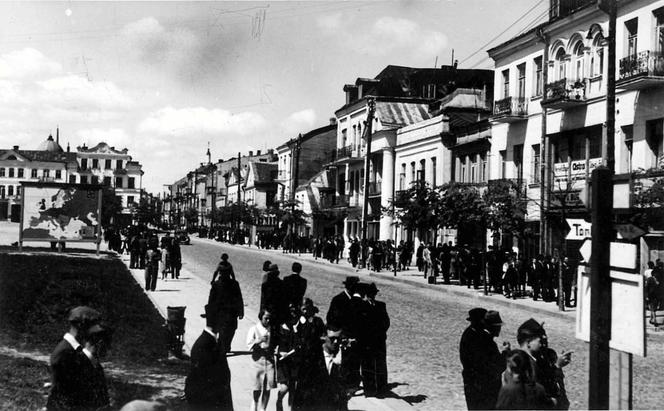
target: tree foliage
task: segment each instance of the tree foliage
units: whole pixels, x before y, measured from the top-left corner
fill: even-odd
[[[406,229],[420,233],[425,230],[436,228],[438,227],[438,222],[436,217],[434,205],[438,203],[438,193],[425,183],[414,183],[408,189],[398,192],[392,202],[392,206],[383,210],[387,214],[395,216]]]
[[[146,198],[140,198],[138,205],[136,205],[134,209],[135,217],[139,224],[150,225],[158,225],[160,221],[161,216],[156,208],[155,203],[150,201]]]
[[[116,195],[114,188],[107,186],[103,186],[102,191],[102,199],[101,222],[103,227],[107,227],[111,224],[111,220],[118,214],[122,211],[122,202],[120,197]]]
[[[487,228],[495,232],[499,231],[519,235],[523,232],[525,224],[525,216],[527,213],[527,204],[521,188],[515,181],[506,179],[494,180],[490,182],[486,191],[483,196],[485,210],[484,214]]]
[[[643,228],[650,228],[658,230],[664,228],[664,169],[653,169],[651,170],[637,170],[633,175],[634,180],[633,203],[634,213],[631,220],[637,225]]]

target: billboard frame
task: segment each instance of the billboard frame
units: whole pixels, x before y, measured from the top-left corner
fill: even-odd
[[[101,218],[103,187],[97,184],[78,184],[68,183],[46,182],[21,181],[21,216],[19,226],[19,238],[18,243],[19,247],[19,251],[22,251],[23,241],[40,242],[47,242],[51,243],[56,242],[60,251],[62,244],[66,242],[91,243],[96,243],[96,255],[99,255],[102,236]],[[25,187],[50,188],[74,188],[79,190],[92,191],[96,191],[97,195],[97,210],[98,222],[94,239],[84,239],[60,240],[33,238],[24,238],[23,234],[24,224],[25,202]]]

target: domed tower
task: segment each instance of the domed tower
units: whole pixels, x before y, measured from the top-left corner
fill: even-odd
[[[59,128],[56,132],[56,140],[53,139],[52,135],[49,135],[47,139],[38,146],[37,150],[41,151],[60,152],[65,152],[59,144]]]

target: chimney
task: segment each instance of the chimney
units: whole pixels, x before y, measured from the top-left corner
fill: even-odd
[[[261,155],[261,150],[257,150],[256,155],[259,156]]]
[[[70,152],[70,146],[68,141],[67,146],[67,150],[65,151]]]
[[[458,60],[454,60],[453,67],[456,71],[458,64]]]
[[[18,145],[14,145],[13,148],[14,151],[18,151],[19,150],[19,146]]]
[[[59,127],[56,127],[56,142],[59,146]]]
[[[335,117],[330,117],[329,120],[329,124],[332,125],[336,125],[337,123],[337,121]]]
[[[253,156],[253,151],[249,151],[249,152],[248,156],[251,157]]]

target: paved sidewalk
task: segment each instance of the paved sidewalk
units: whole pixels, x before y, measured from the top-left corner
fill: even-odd
[[[166,319],[168,306],[186,306],[185,315],[186,319],[185,330],[185,353],[189,355],[190,349],[205,327],[205,320],[199,316],[203,311],[209,294],[210,284],[183,268],[179,280],[164,280],[158,279],[155,292],[146,292],[147,296]],[[235,410],[249,410],[251,405],[253,378],[250,373],[251,360],[245,344],[245,339],[250,327],[257,321],[257,312],[245,306],[245,316],[238,324],[238,328],[232,343],[232,352],[238,355],[229,356],[228,360],[232,378],[231,383]],[[379,399],[356,396],[349,401],[349,410],[358,410],[375,411],[382,410],[403,410],[412,409],[411,404],[396,398]],[[144,270],[128,268],[139,285],[144,289]],[[268,410],[275,410],[276,390],[272,390]],[[122,260],[129,268],[129,255],[121,255]]]

